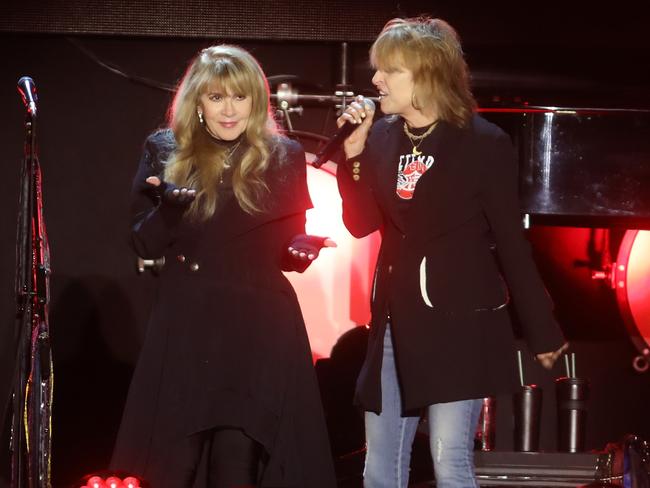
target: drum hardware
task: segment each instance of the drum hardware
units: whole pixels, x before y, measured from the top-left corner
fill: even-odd
[[[606,265],[603,269],[591,269],[591,279],[595,281],[604,281],[610,289],[615,290],[617,286],[616,271],[612,272],[618,268],[615,262],[610,265]],[[624,271],[624,266],[620,264],[621,271]]]
[[[340,81],[336,86],[333,94],[301,94],[290,82],[297,81],[299,77],[292,75],[278,75],[269,77],[269,80],[278,82],[276,92],[271,94],[271,100],[276,104],[278,119],[282,121],[288,136],[306,137],[310,139],[329,140],[327,137],[311,133],[299,133],[294,131],[291,114],[295,113],[302,117],[304,110],[300,104],[327,105],[332,105],[337,109],[336,116],[340,116],[347,107],[350,101],[358,95],[348,82],[348,42],[341,42],[341,48]],[[379,97],[366,97],[378,103]]]
[[[639,373],[643,373],[647,372],[650,367],[650,349],[645,348],[640,355],[636,356],[633,360],[632,364],[635,371]]]
[[[650,253],[650,231],[636,230],[627,230],[621,242],[618,252],[616,262],[612,265],[613,271],[612,283],[622,317],[632,342],[640,354],[633,358],[632,367],[639,373],[646,373],[650,368],[650,306],[650,294],[647,286],[648,276],[650,272],[650,261],[648,257]]]
[[[630,339],[638,353],[631,361],[633,369],[640,374],[650,370],[650,293],[647,286],[647,281],[650,274],[650,232],[632,229],[624,231],[620,245],[616,245],[618,238],[611,228],[604,229],[592,229],[587,248],[587,259],[574,261],[575,266],[589,269],[591,280],[603,282],[615,295],[619,313],[626,328]]]

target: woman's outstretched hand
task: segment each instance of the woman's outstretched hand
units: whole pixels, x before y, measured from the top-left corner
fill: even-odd
[[[154,176],[146,178],[145,182],[157,190],[161,198],[164,202],[176,205],[185,205],[190,203],[196,198],[196,191],[197,190],[185,187],[178,187],[171,183],[163,181],[159,178]]]
[[[324,247],[337,247],[337,243],[330,238],[304,234],[300,234],[295,236],[294,236],[289,245],[288,250],[291,255],[296,258],[305,261],[313,261],[318,257],[320,250]]]
[[[555,351],[544,353],[540,353],[536,355],[537,361],[546,369],[550,370],[553,366],[557,359],[567,350],[569,346],[568,342],[562,345],[557,351]]]

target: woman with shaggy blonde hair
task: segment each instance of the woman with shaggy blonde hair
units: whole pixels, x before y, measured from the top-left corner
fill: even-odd
[[[132,190],[133,246],[142,258],[164,258],[147,334],[132,381],[112,462],[113,468],[140,475],[154,488],[217,487],[331,487],[335,485],[327,438],[306,332],[295,293],[282,271],[304,271],[322,247],[335,245],[330,239],[304,235],[305,212],[311,205],[306,183],[304,152],[300,145],[279,135],[270,111],[268,83],[258,63],[248,52],[236,46],[220,45],[202,50],[186,71],[170,110],[170,127],[154,132],[147,140]]]
[[[351,104],[337,122],[360,124],[344,143],[347,160],[338,167],[337,178],[343,201],[343,218],[350,232],[359,238],[381,228],[382,242],[375,276],[368,352],[357,383],[356,403],[365,410],[367,450],[363,485],[368,488],[403,488],[408,484],[411,447],[421,412],[427,412],[431,449],[437,488],[477,487],[473,465],[473,441],[482,398],[517,389],[514,339],[508,312],[511,296],[529,346],[543,366],[550,368],[566,346],[522,231],[517,190],[517,167],[509,137],[499,128],[476,115],[474,99],[469,88],[469,75],[458,36],[451,26],[438,18],[395,19],[387,23],[370,50],[370,60],[376,71],[372,80],[378,91],[384,117],[373,124],[373,112],[361,98]]]

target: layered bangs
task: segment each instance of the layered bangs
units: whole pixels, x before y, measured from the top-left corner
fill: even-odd
[[[205,63],[205,67],[196,78],[196,93],[199,98],[201,94],[211,91],[222,93],[224,95],[241,95],[250,96],[255,95],[255,88],[250,75],[242,64],[229,57],[222,57],[215,60],[204,54],[207,59],[201,60]]]
[[[408,43],[409,35],[400,29],[392,28],[381,33],[372,46],[370,52],[370,63],[372,68],[386,72],[394,72],[406,67],[411,69],[407,63],[408,55],[405,48]]]
[[[431,45],[435,44],[435,40],[429,39],[415,28],[401,19],[395,19],[387,24],[371,48],[370,57],[372,67],[389,73],[405,68],[411,71],[414,75],[414,79],[419,79],[423,69],[433,63],[428,59],[433,49]]]

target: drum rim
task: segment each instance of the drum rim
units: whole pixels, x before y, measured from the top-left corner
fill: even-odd
[[[614,276],[613,284],[616,290],[616,296],[619,310],[630,337],[634,345],[640,353],[644,354],[649,350],[650,346],[644,337],[635,320],[628,295],[628,286],[627,275],[629,267],[629,259],[635,242],[640,230],[638,229],[628,229],[625,234],[621,242],[613,272]],[[618,268],[623,264],[623,269]],[[618,285],[623,282],[623,286]]]

